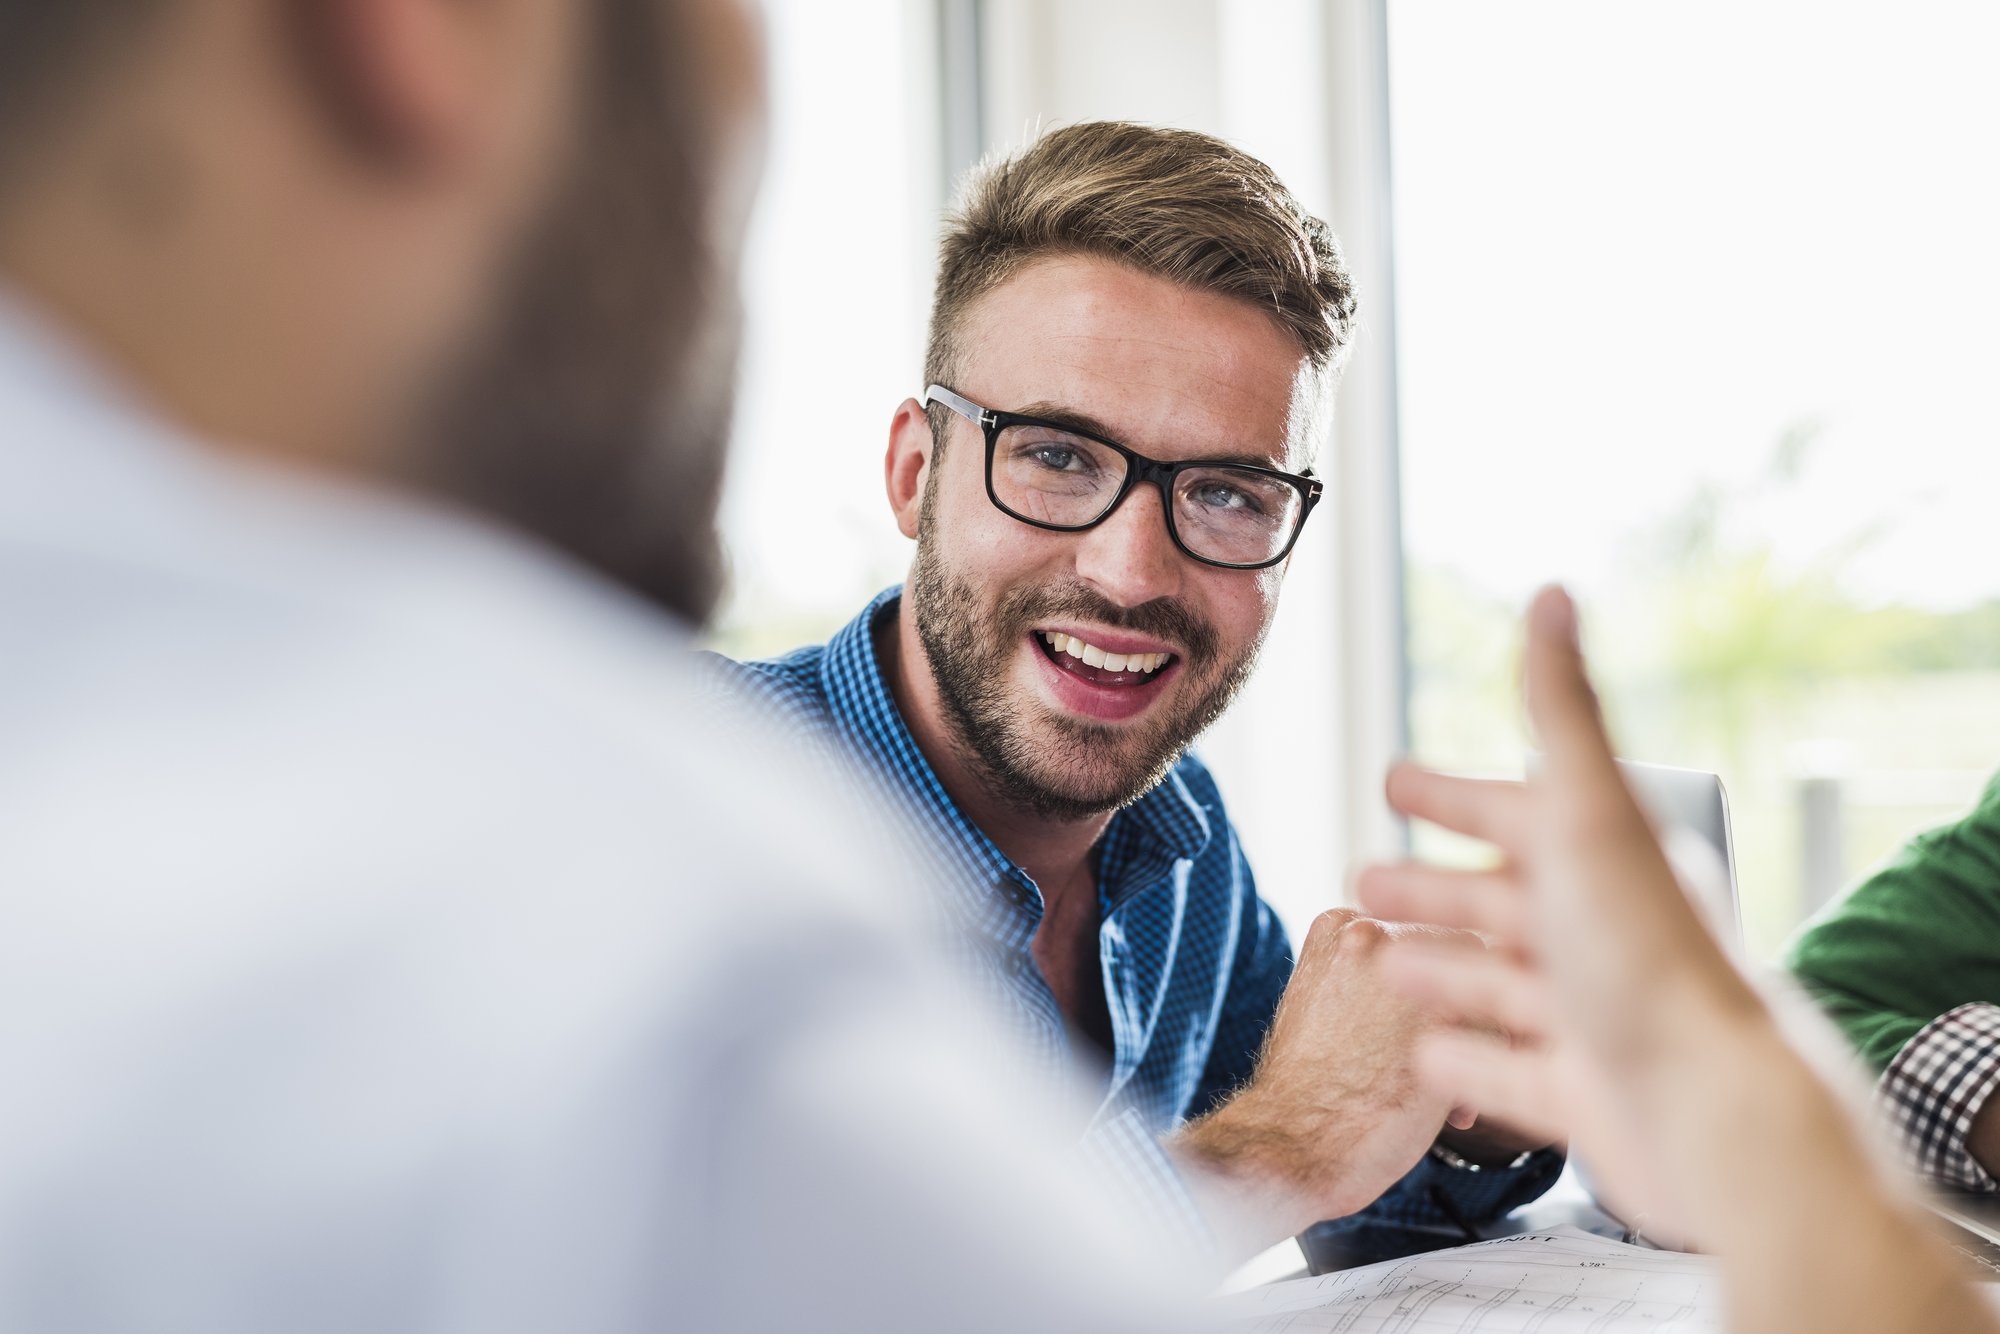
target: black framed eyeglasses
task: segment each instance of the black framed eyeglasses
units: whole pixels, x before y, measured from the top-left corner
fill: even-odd
[[[1252,570],[1272,566],[1287,557],[1324,487],[1311,473],[1293,474],[1258,465],[1215,460],[1159,461],[1076,427],[983,407],[941,384],[926,389],[922,405],[940,404],[982,428],[986,447],[985,475],[988,497],[999,510],[1026,524],[1051,531],[1074,532],[1093,528],[1111,515],[1139,483],[1153,483],[1161,493],[1167,529],[1177,548],[1194,560],[1221,568]]]

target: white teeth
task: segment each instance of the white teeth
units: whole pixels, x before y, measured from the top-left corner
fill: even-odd
[[[1171,655],[1166,653],[1143,653],[1121,654],[1109,653],[1076,637],[1060,632],[1044,631],[1041,636],[1054,652],[1067,654],[1082,661],[1087,665],[1113,672],[1153,673],[1165,665]]]

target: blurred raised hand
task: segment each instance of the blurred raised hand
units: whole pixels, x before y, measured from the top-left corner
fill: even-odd
[[[1471,871],[1408,863],[1367,868],[1356,883],[1363,906],[1380,917],[1471,929],[1495,947],[1479,955],[1410,946],[1385,959],[1386,972],[1405,992],[1455,1019],[1457,1028],[1426,1040],[1418,1064],[1436,1091],[1535,1135],[1573,1134],[1577,1150],[1597,1171],[1622,1214],[1679,1234],[1689,1221],[1644,1127],[1661,1109],[1650,1080],[1677,1043],[1699,1040],[1712,1024],[1761,1009],[1755,995],[1714,943],[1680,886],[1650,824],[1619,773],[1579,651],[1574,610],[1566,594],[1550,589],[1531,610],[1524,676],[1529,712],[1546,759],[1525,784],[1468,779],[1402,765],[1388,778],[1389,801],[1400,812],[1493,844],[1500,857],[1493,869]]]
[[[1992,1330],[1999,1326],[1925,1227],[1906,1191],[1883,1174],[1856,1124],[1783,1037],[1770,1011],[1709,934],[1618,768],[1583,662],[1573,603],[1559,588],[1540,593],[1530,611],[1523,677],[1529,718],[1546,759],[1525,783],[1484,783],[1400,765],[1388,778],[1388,799],[1399,811],[1494,845],[1496,867],[1476,872],[1409,863],[1368,868],[1356,883],[1363,907],[1382,917],[1477,931],[1491,949],[1441,951],[1419,939],[1393,945],[1382,963],[1385,979],[1454,1024],[1421,1040],[1417,1069],[1435,1097],[1471,1105],[1528,1131],[1570,1128],[1576,1152],[1598,1171],[1619,1211],[1655,1229],[1698,1238],[1721,1257],[1735,1329]]]

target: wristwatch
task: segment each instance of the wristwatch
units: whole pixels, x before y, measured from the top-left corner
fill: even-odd
[[[1487,1170],[1515,1170],[1525,1166],[1537,1151],[1533,1149],[1526,1150],[1507,1163],[1495,1165],[1484,1165],[1471,1161],[1442,1144],[1434,1142],[1428,1151],[1431,1157],[1454,1169],[1475,1173]]]

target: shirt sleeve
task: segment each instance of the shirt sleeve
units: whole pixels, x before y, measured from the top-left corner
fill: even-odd
[[[1292,971],[1293,957],[1286,930],[1271,907],[1257,896],[1248,866],[1237,851],[1237,873],[1246,889],[1239,917],[1240,927],[1228,985],[1222,1000],[1209,1056],[1187,1114],[1191,1120],[1213,1109],[1250,1080],[1259,1053]]]
[[[1232,875],[1242,888],[1236,946],[1231,957],[1229,983],[1220,1002],[1216,1033],[1199,1084],[1189,1101],[1188,1120],[1207,1113],[1247,1082],[1291,970],[1291,952],[1283,924],[1256,895],[1249,868],[1239,849],[1231,847]],[[1201,1254],[1214,1251],[1215,1238],[1165,1145],[1136,1109],[1113,1105],[1094,1121],[1080,1148],[1088,1169],[1133,1217],[1148,1220],[1160,1242],[1173,1249]]]
[[[1452,1166],[1427,1154],[1395,1186],[1353,1218],[1356,1226],[1381,1224],[1399,1227],[1445,1228],[1488,1223],[1542,1196],[1561,1174],[1566,1155],[1555,1149],[1542,1149],[1529,1155],[1518,1167],[1490,1167],[1477,1170]]]
[[[2000,1006],[1981,1002],[1959,1006],[1926,1025],[1895,1056],[1877,1084],[1877,1098],[1893,1136],[1911,1167],[1929,1182],[1953,1188],[1985,1192],[2000,1190],[2000,1182],[1973,1157],[1967,1140],[1974,1120],[2000,1081]]]

